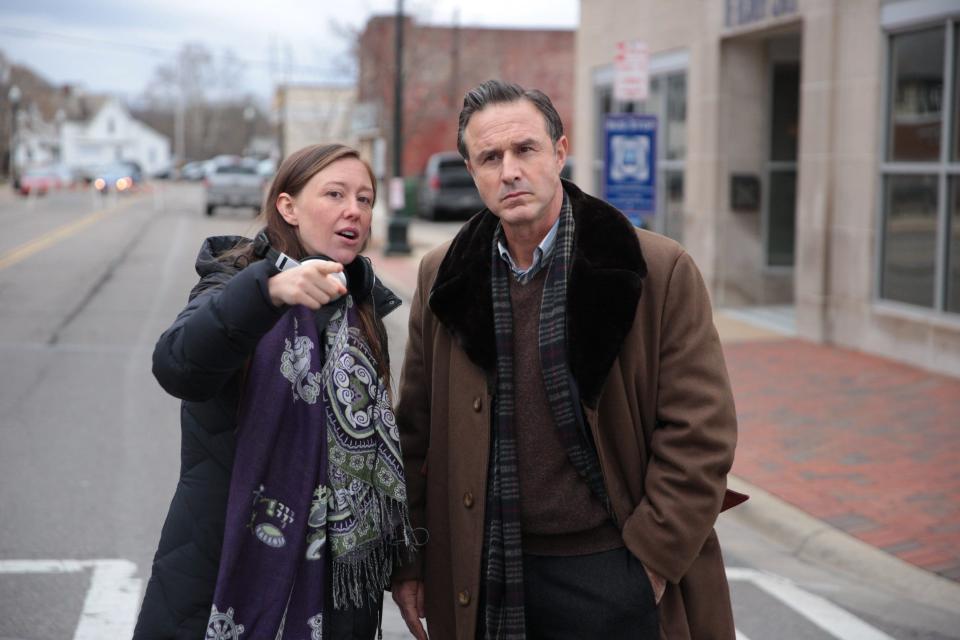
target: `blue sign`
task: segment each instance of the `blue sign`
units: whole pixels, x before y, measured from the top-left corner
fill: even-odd
[[[637,226],[647,226],[643,220],[656,214],[656,149],[657,117],[650,115],[628,114],[608,114],[604,122],[605,156],[604,199],[622,212]]]

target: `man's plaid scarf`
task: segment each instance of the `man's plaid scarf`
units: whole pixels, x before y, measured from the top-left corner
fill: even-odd
[[[485,527],[485,620],[486,638],[505,640],[525,638],[525,625],[517,443],[514,419],[513,322],[509,285],[509,269],[500,256],[496,244],[503,230],[498,226],[493,243],[492,293],[497,363],[497,377]],[[549,264],[540,310],[539,349],[546,394],[560,438],[574,467],[603,504],[611,511],[595,448],[587,431],[580,406],[577,389],[568,366],[566,343],[566,301],[568,280],[573,251],[575,223],[570,202],[565,196],[561,211],[557,237]]]

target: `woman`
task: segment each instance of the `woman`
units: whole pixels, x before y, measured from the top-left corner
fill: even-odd
[[[271,187],[262,216],[265,228],[255,243],[237,236],[207,239],[196,262],[201,279],[191,293],[190,302],[156,344],[153,372],[164,389],[182,400],[182,473],[164,526],[134,638],[373,638],[378,626],[383,591],[396,560],[407,555],[411,545],[398,436],[390,404],[387,341],[381,318],[401,302],[375,278],[369,261],[359,255],[369,239],[375,192],[373,172],[354,150],[341,145],[315,145],[296,152],[281,165]]]

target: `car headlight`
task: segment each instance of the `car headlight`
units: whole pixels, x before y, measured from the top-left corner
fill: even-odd
[[[94,185],[97,190],[102,190],[104,189],[106,185],[106,181],[102,178],[98,178],[94,181]]]

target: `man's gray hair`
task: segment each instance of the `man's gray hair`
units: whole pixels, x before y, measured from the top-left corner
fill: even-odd
[[[466,92],[464,96],[463,105],[459,118],[457,137],[457,149],[464,160],[468,159],[468,152],[463,138],[465,130],[472,116],[490,104],[509,103],[525,99],[530,101],[545,118],[548,132],[554,144],[563,136],[563,124],[557,111],[547,95],[536,89],[525,89],[519,85],[496,80],[489,80]]]

